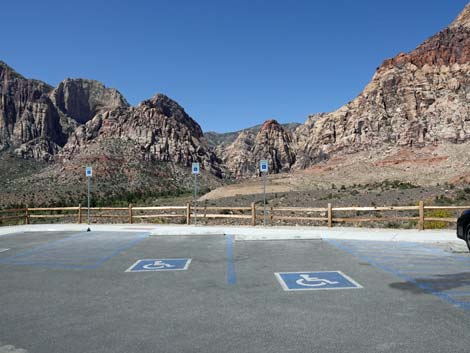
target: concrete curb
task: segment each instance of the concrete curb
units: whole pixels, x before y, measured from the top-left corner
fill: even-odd
[[[172,235],[214,235],[229,234],[234,235],[236,240],[288,240],[292,239],[317,240],[322,240],[321,233],[311,228],[305,228],[299,229],[292,227],[288,228],[274,227],[245,227],[223,226],[164,226],[153,229],[149,234],[157,236]]]
[[[87,231],[88,225],[86,224],[40,224],[36,225],[30,225],[10,226],[0,227],[0,236],[15,233],[32,232],[36,232],[40,231],[45,232],[58,232],[71,231],[76,232]],[[145,225],[119,224],[101,224],[99,225],[91,225],[90,227],[92,231],[116,231],[145,232],[149,232],[156,226],[147,224]]]
[[[120,231],[147,232],[154,236],[183,235],[218,235],[229,234],[234,235],[236,240],[241,241],[272,240],[306,240],[335,239],[408,242],[437,243],[463,243],[457,238],[454,230],[430,230],[424,231],[396,229],[375,229],[338,227],[334,228],[320,227],[283,227],[219,226],[203,226],[139,224],[109,224],[91,225],[92,231]],[[0,227],[0,236],[8,234],[37,231],[86,231],[87,225],[83,224],[42,224],[40,225],[29,225]]]

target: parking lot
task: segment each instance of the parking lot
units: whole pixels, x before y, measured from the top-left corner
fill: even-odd
[[[448,252],[441,246],[427,244],[347,240],[313,240],[239,241],[232,235],[150,236],[148,232],[136,230],[104,232],[27,232],[0,236],[0,352],[118,352],[456,352],[468,352],[470,339],[470,254]]]

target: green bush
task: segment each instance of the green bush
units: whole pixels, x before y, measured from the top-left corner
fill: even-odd
[[[447,210],[434,210],[430,211],[426,211],[425,214],[425,219],[426,217],[435,218],[452,218],[453,216],[451,211]],[[425,228],[428,229],[443,229],[447,228],[448,222],[442,221],[426,221],[425,224]]]

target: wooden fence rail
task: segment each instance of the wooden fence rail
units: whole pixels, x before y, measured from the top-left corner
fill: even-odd
[[[455,212],[461,210],[470,209],[470,206],[426,206],[420,200],[416,206],[402,206],[360,207],[356,206],[348,207],[334,207],[330,204],[325,207],[267,207],[267,223],[272,225],[275,221],[284,223],[313,222],[331,227],[336,223],[357,223],[407,221],[415,222],[418,229],[424,230],[427,222],[442,222],[449,223],[456,222],[457,217],[437,217],[433,215],[427,216],[426,211],[446,210]],[[263,207],[254,203],[249,206],[207,206],[207,201],[201,206],[194,208],[189,203],[184,206],[162,206],[154,207],[134,206],[130,203],[128,207],[94,207],[90,208],[92,220],[101,219],[113,219],[132,224],[136,221],[152,222],[166,220],[179,219],[181,223],[191,224],[194,220],[192,212],[196,211],[197,220],[206,224],[210,220],[234,220],[247,221],[254,226],[263,223]],[[0,209],[0,225],[6,225],[20,222],[28,225],[32,219],[60,219],[66,222],[85,223],[88,209],[79,205],[75,207],[30,207],[11,209]],[[392,217],[390,212],[396,212]]]

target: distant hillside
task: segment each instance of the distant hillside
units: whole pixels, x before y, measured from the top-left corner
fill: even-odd
[[[223,133],[219,133],[211,131],[203,133],[209,146],[214,149],[222,145],[229,145],[233,143],[242,132],[244,132],[256,134],[260,131],[263,124],[261,124],[245,129],[233,132]],[[286,123],[281,125],[284,129],[293,132],[301,123]]]

